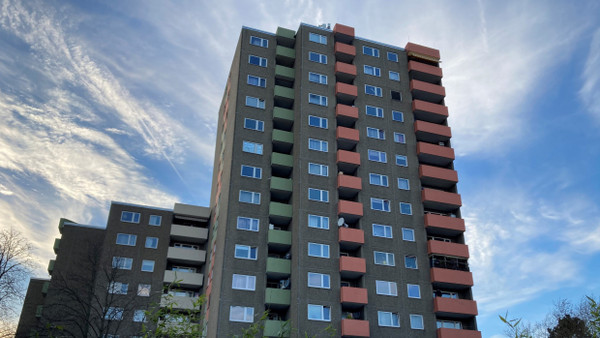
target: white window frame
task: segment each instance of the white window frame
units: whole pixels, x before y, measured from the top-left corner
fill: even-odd
[[[372,149],[368,149],[368,157],[369,161],[371,161],[381,163],[387,163],[387,153],[383,151],[374,150]]]
[[[309,82],[327,85],[328,83],[327,75],[322,74],[313,72],[309,72],[309,77],[308,75]]]
[[[326,118],[313,115],[308,115],[308,122],[309,126],[318,128],[327,129],[328,129],[328,119]]]
[[[397,282],[376,280],[376,294],[380,295],[391,296],[397,297],[398,296],[397,283],[395,283]]]
[[[244,140],[243,142],[242,151],[248,153],[256,154],[261,155],[263,154],[263,145],[264,144],[255,142],[249,141]]]
[[[128,292],[128,283],[116,282],[112,281],[111,283],[110,281],[108,288],[108,292],[109,294],[113,294],[126,295]]]
[[[266,58],[254,55],[249,55],[248,63],[252,65],[255,65],[261,67],[267,67],[268,62]],[[253,63],[252,60],[256,60],[257,62],[258,63]]]
[[[400,76],[399,72],[391,71],[389,71],[389,79],[393,81],[400,81]]]
[[[308,272],[307,277],[307,283],[308,287],[324,289],[330,289],[331,285],[331,279],[329,274],[324,274],[312,272]],[[318,283],[316,284],[311,284],[311,277],[313,277],[313,279],[318,279]]]
[[[140,283],[139,285],[138,283],[137,296],[145,297],[149,297],[150,296],[151,288],[151,284],[146,284]]]
[[[368,95],[380,97],[383,97],[382,92],[383,94],[382,88],[373,85],[365,84],[365,94]]]
[[[391,226],[383,224],[373,223],[372,226],[372,233],[374,237],[387,238],[393,238],[393,230]],[[376,229],[380,229],[383,231],[381,236],[376,231]]]
[[[139,310],[134,310],[133,317],[133,322],[147,322],[146,313],[146,311],[145,310],[137,309]]]
[[[323,35],[311,32],[309,32],[309,41],[321,44],[327,45],[327,37]]]
[[[409,179],[403,178],[399,178],[397,179],[398,185],[398,189],[403,190],[410,190],[410,183]],[[406,189],[405,186],[401,182],[406,183]]]
[[[162,222],[162,216],[158,215],[150,215],[149,220],[149,225],[152,226],[160,226]]]
[[[413,213],[412,208],[412,204],[407,202],[399,202],[400,213],[404,215],[412,215]],[[405,210],[405,208],[408,208],[408,210]]]
[[[329,191],[327,190],[318,189],[314,188],[308,188],[308,199],[312,201],[322,202],[327,203],[329,202]],[[310,195],[315,193],[318,194],[318,198],[315,198]]]
[[[120,269],[125,270],[132,270],[133,258],[116,256],[113,256],[112,263],[112,268]]]
[[[239,244],[235,244],[234,257],[238,259],[251,260],[257,260],[258,254],[258,247],[254,247],[246,245]],[[246,252],[247,254],[242,256],[242,255],[238,256],[238,250],[242,250]]]
[[[330,322],[331,320],[331,309],[329,306],[312,304],[308,304],[307,315],[308,320],[321,321]],[[312,317],[311,319],[311,308],[317,310],[315,309],[320,309],[320,316],[318,317]]]
[[[406,144],[406,135],[403,133],[398,132],[394,132],[394,141],[395,143]]]
[[[308,95],[309,97],[308,98],[309,104],[313,104],[321,106],[328,106],[328,100],[327,96],[320,95],[312,93],[309,93]]]
[[[327,55],[322,54],[320,53],[309,51],[308,58],[309,61],[322,64],[327,64]]]
[[[260,120],[253,119],[249,118],[244,118],[244,129],[253,130],[263,132],[264,130],[264,121]],[[251,127],[253,126],[249,123],[254,123],[255,125],[255,127]]]
[[[236,306],[230,306],[230,310],[229,321],[234,322],[239,322],[252,323],[254,320],[254,308],[252,307]],[[238,314],[234,312],[237,311],[243,311],[239,314],[243,315],[240,317],[234,317],[234,313],[236,315]]]
[[[387,59],[390,61],[394,62],[398,62],[399,58],[398,59],[398,54],[394,52],[389,52],[388,50],[387,55]]]
[[[392,120],[395,121],[400,122],[404,122],[404,116],[403,112],[398,111],[394,110],[392,110]]]
[[[374,251],[373,253],[374,261],[375,266],[376,265],[389,266],[395,266],[395,258],[394,253],[383,252],[379,251]],[[379,260],[379,263],[378,260],[378,255],[380,258],[384,258],[383,260]]]
[[[263,99],[251,96],[246,96],[245,105],[249,107],[257,108],[258,109],[265,109],[265,100]]]
[[[241,171],[240,175],[243,177],[251,178],[256,179],[261,179],[262,177],[262,168],[243,164],[242,166],[241,164]],[[247,175],[249,170],[251,171],[251,175]],[[246,174],[244,173],[244,169],[246,169]]]
[[[308,252],[308,256],[311,257],[322,258],[329,259],[330,257],[330,246],[326,244],[308,242],[308,247],[307,245]],[[311,247],[317,249],[318,249],[319,253],[315,254],[311,254]]]
[[[369,138],[381,140],[385,140],[385,131],[382,129],[371,127],[366,127],[367,133],[367,137]]]
[[[396,161],[396,165],[403,167],[408,167],[408,161],[407,156],[403,155],[396,155],[395,157]]]
[[[239,195],[239,202],[242,203],[255,204],[259,205],[261,201],[261,194],[258,192],[248,191],[244,190],[240,190]],[[248,195],[246,194],[250,194],[250,201],[246,201],[242,200],[242,195]]]
[[[308,173],[312,175],[328,177],[328,165],[327,165],[316,163],[309,162],[308,165]]]
[[[366,105],[365,111],[366,115],[375,117],[382,118],[384,117],[384,112],[383,108],[378,107],[369,105]],[[374,114],[369,112],[374,112]]]
[[[402,228],[402,237],[404,241],[415,242],[415,234],[414,229],[408,228]],[[409,233],[410,235],[410,236],[408,235]]]
[[[388,184],[389,180],[387,175],[380,174],[374,173],[369,173],[369,183],[372,185],[387,187],[389,186]]]
[[[379,58],[380,53],[379,49],[373,47],[367,46],[363,46],[363,54]]]
[[[117,233],[116,242],[117,245],[130,246],[135,246],[137,241],[137,235],[124,233]]]
[[[323,152],[328,152],[328,141],[311,138],[309,138],[308,141],[309,141],[308,144],[309,149],[312,150]],[[315,142],[319,144],[319,146],[317,147],[311,147],[311,142]]]
[[[414,255],[405,255],[404,259],[405,263],[405,268],[410,269],[418,269],[418,261],[416,256]],[[414,258],[414,267],[410,266],[409,265],[407,259],[409,259],[410,258]]]
[[[368,65],[364,65],[363,70],[364,70],[364,74],[372,76],[379,77],[381,76],[381,68],[373,66]]]
[[[308,214],[308,227],[318,229],[328,230],[329,228],[329,217],[316,215]],[[315,226],[311,225],[311,219],[315,220]]]
[[[371,197],[370,199],[371,205],[371,209],[374,210],[387,212],[391,212],[391,201],[386,199],[377,198]],[[381,209],[378,209],[374,207],[378,205],[381,205]]]
[[[238,230],[250,231],[257,232],[259,231],[260,224],[260,220],[256,218],[245,217],[243,216],[238,216],[236,226]],[[248,227],[245,227],[246,221],[248,225]]]
[[[256,46],[262,47],[264,48],[268,48],[268,39],[258,37],[254,36],[250,36],[250,44]]]
[[[157,237],[147,236],[145,242],[145,248],[153,249],[157,249],[158,247],[159,238]]]
[[[390,312],[384,311],[378,311],[378,325],[384,327],[400,327],[399,317],[397,313]],[[384,316],[388,317],[390,318],[384,318]],[[383,320],[387,319],[387,321]],[[386,323],[389,322],[389,324]]]
[[[233,274],[232,277],[232,289],[236,290],[251,291],[255,291],[256,287],[256,276],[250,275]]]
[[[145,272],[154,272],[155,266],[155,261],[153,260],[142,260],[142,265],[141,263],[140,271]]]
[[[416,284],[407,284],[407,296],[408,298],[419,299],[421,298],[420,285]],[[417,294],[415,295],[410,295],[415,291],[415,289]],[[411,291],[412,289],[412,293]]]
[[[251,74],[247,75],[247,84],[253,86],[264,88],[266,88],[266,78],[264,78],[254,75],[249,75]],[[255,80],[256,83],[253,83],[255,82],[250,80]]]
[[[418,330],[424,330],[424,326],[423,317],[422,315],[412,314],[409,315],[411,329]]]
[[[122,221],[120,222],[139,224],[140,222],[140,213],[136,212],[128,211],[122,211],[120,220]]]

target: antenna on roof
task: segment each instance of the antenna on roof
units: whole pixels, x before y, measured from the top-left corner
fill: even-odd
[[[326,29],[330,30],[331,28],[331,24],[329,23],[323,23],[325,24],[321,24],[317,27],[324,29]]]

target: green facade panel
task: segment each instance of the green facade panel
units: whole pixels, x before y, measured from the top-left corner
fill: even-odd
[[[293,133],[277,129],[274,129],[272,135],[272,141],[275,142],[280,142],[293,144]]]
[[[43,294],[47,294],[50,284],[50,282],[49,281],[45,281],[43,284],[42,288],[42,292]]]
[[[287,204],[276,202],[270,202],[269,207],[269,213],[271,216],[275,216],[291,218],[293,214],[292,206],[291,204]]]
[[[270,288],[266,288],[265,295],[265,304],[271,305],[284,306],[289,306],[291,298],[290,290],[288,289]]]
[[[273,119],[276,120],[283,120],[291,122],[295,121],[294,120],[294,114],[293,110],[279,107],[274,107],[273,112]]]
[[[273,152],[271,158],[271,164],[273,165],[289,167],[293,167],[293,156],[290,155]]]
[[[279,58],[291,60],[295,60],[295,49],[286,47],[279,45],[276,48],[276,57]]]
[[[268,232],[268,243],[270,244],[274,244],[291,246],[292,237],[290,231],[271,229]]]
[[[50,259],[47,270],[49,275],[52,275],[53,270],[54,270],[55,261],[53,258],[51,261]]]
[[[293,41],[295,38],[296,32],[292,30],[281,27],[278,27],[276,31],[276,34],[278,38],[292,39]]]
[[[264,323],[264,328],[263,335],[267,337],[290,337],[290,323],[286,321],[272,320],[266,320]]]
[[[293,81],[295,78],[295,71],[293,68],[287,67],[280,65],[276,65],[275,70],[275,77],[278,78],[289,80]]]
[[[273,190],[283,191],[287,191],[291,192],[293,188],[293,180],[291,179],[286,179],[278,177],[273,176],[272,178],[271,176],[270,189]]]
[[[275,98],[281,98],[290,100],[294,100],[294,89],[292,88],[285,87],[276,85],[274,88],[274,94]]]
[[[266,270],[267,274],[284,275],[289,276],[291,273],[291,260],[278,258],[268,257],[267,260]]]
[[[53,248],[55,254],[58,254],[58,252],[60,245],[60,240],[59,238],[55,238]]]

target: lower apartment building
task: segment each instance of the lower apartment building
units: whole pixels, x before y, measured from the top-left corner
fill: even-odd
[[[210,209],[176,204],[172,211],[113,203],[106,230],[99,230],[103,239],[103,266],[128,266],[119,282],[127,284],[127,295],[135,295],[130,310],[116,320],[132,330],[113,331],[120,336],[135,336],[140,327],[135,312],[161,299],[162,287],[174,280],[173,271],[190,274],[191,283],[182,283],[181,304],[202,293],[206,299],[201,312],[207,337],[228,337],[239,334],[266,314],[261,323],[262,334],[269,337],[314,335],[332,331],[339,337],[482,337],[476,326],[477,304],[472,298],[473,279],[468,264],[469,252],[464,240],[465,225],[461,213],[451,136],[438,50],[411,43],[402,48],[357,37],[352,27],[336,24],[333,29],[301,24],[297,31],[280,28],[274,33],[243,27],[237,46],[219,113]],[[45,300],[49,299],[68,231],[86,233],[88,228],[61,220],[63,235]],[[136,295],[141,284],[149,285],[151,291],[146,299]],[[179,235],[183,230],[194,231],[194,237]],[[177,255],[194,252],[193,259]],[[44,319],[46,305],[39,311]],[[153,225],[160,216],[161,226]]]

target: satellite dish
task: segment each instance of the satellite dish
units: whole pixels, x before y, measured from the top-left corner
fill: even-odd
[[[345,223],[345,219],[342,217],[341,216],[338,220],[337,225],[338,223],[338,227],[340,227],[344,225]]]

